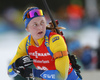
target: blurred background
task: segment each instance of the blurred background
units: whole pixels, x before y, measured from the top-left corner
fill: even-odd
[[[83,80],[100,80],[99,75],[100,77],[100,0],[47,0],[47,2],[49,6],[55,20],[58,20],[59,24],[58,27],[62,26],[66,28],[65,30],[62,30],[66,39],[66,41],[68,48],[70,54],[75,54],[77,57],[78,64],[82,65],[81,66],[81,75],[83,76]],[[0,80],[14,80],[8,76],[7,73],[7,68],[10,62],[16,53],[17,49],[18,46],[22,39],[29,34],[29,33],[25,31],[24,23],[22,19],[23,13],[23,12],[27,7],[32,6],[36,6],[44,10],[45,16],[48,24],[50,21],[50,19],[41,0],[2,0],[0,6],[0,66]]]

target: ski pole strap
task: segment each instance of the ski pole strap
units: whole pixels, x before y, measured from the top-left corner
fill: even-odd
[[[41,70],[33,69],[33,73],[34,77],[36,77],[49,80],[58,80],[56,76],[59,74],[59,71],[55,70]]]

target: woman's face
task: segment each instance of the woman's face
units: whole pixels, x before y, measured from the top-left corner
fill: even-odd
[[[30,32],[34,40],[35,39],[36,40],[40,38],[44,37],[46,30],[46,22],[45,17],[35,17],[37,18],[33,18],[29,23],[26,29],[29,33]]]

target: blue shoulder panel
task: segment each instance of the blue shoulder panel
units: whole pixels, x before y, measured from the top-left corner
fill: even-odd
[[[26,43],[26,51],[28,55],[28,48],[30,44],[31,46],[30,42],[31,36],[30,34],[29,36]]]
[[[47,48],[48,51],[53,58],[53,54],[50,49],[49,44],[49,38],[50,32],[53,32],[50,30],[46,30],[45,39],[45,44]]]

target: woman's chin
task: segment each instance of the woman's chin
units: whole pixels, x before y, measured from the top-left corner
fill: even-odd
[[[37,39],[43,38],[45,36],[43,35],[39,35]]]

